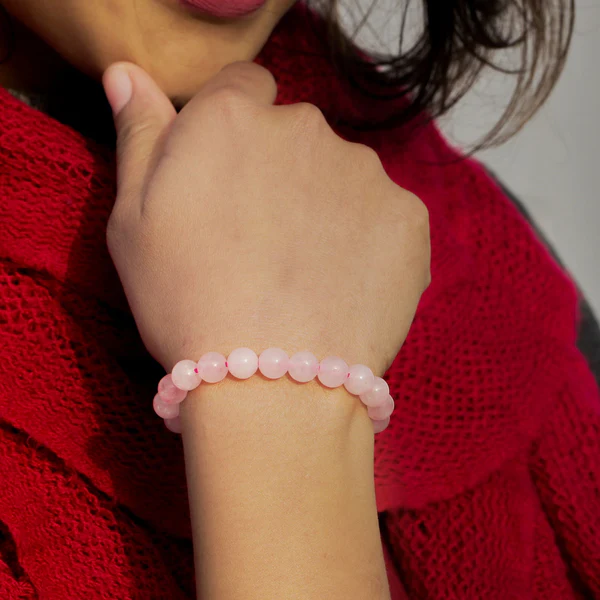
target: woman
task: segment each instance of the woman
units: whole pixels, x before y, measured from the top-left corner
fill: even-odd
[[[423,116],[443,110],[469,85],[490,48],[512,44],[501,35],[512,5],[470,1],[428,3],[427,34],[412,52],[391,63],[387,79],[341,42],[333,45],[337,72],[325,42],[339,40],[333,28],[287,0],[261,2],[0,0],[11,18],[15,41],[3,66],[1,103],[3,356],[1,397],[0,517],[3,527],[1,589],[5,598],[290,598],[600,598],[599,405],[596,383],[575,344],[577,299],[574,287],[505,196],[476,162],[460,159]],[[148,409],[159,379],[180,361],[246,346],[259,353],[270,347],[340,356],[349,364],[364,363],[388,381],[397,412],[389,424],[344,388],[258,377],[199,384],[180,406],[192,524],[190,528],[179,440]],[[527,108],[535,109],[563,61],[567,8],[524,3],[525,18],[535,14],[532,36],[553,60]],[[94,79],[102,77],[117,129],[117,191],[104,114],[66,64]],[[77,125],[79,131],[21,103],[16,94]],[[108,247],[125,291],[124,298],[105,246],[108,226]]]

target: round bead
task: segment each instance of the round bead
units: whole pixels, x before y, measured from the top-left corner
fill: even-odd
[[[392,397],[388,394],[383,404],[378,406],[372,406],[368,407],[368,414],[371,419],[376,420],[383,420],[389,417],[393,413],[394,407],[394,401]]]
[[[372,388],[374,383],[374,376],[371,370],[364,365],[357,364],[350,367],[348,376],[344,385],[349,393],[356,395],[364,394]]]
[[[231,352],[227,360],[227,363],[229,371],[233,376],[239,379],[246,379],[255,374],[258,368],[258,358],[255,352],[248,348],[237,348]]]
[[[335,388],[344,384],[348,376],[349,369],[347,363],[340,358],[331,356],[322,360],[319,365],[318,378],[323,385],[330,388]]]
[[[360,399],[366,406],[371,407],[381,406],[385,404],[389,395],[389,387],[387,383],[383,378],[375,377],[373,387],[368,391],[360,395]]]
[[[319,369],[319,364],[317,358],[310,352],[303,351],[295,354],[290,358],[289,370],[289,374],[292,379],[298,382],[303,383],[313,380],[316,376]]]
[[[173,383],[171,374],[166,374],[160,381],[158,385],[158,394],[161,400],[166,404],[177,404],[183,401],[187,397],[187,392],[176,387]]]
[[[164,422],[166,427],[172,432],[178,434],[182,434],[182,426],[180,416],[170,419],[165,419]]]
[[[163,402],[158,394],[156,394],[153,401],[153,407],[155,411],[158,416],[164,419],[171,419],[177,417],[179,414],[179,404],[167,404]]]
[[[288,372],[289,360],[287,353],[283,350],[279,348],[269,348],[262,352],[259,357],[258,367],[262,375],[270,379],[277,379],[283,376]]]
[[[173,368],[171,375],[173,384],[178,388],[182,390],[189,391],[195,389],[201,383],[201,377],[197,371],[197,366],[195,362],[190,360],[181,360]]]
[[[228,370],[226,358],[222,354],[215,352],[208,352],[201,357],[198,363],[198,369],[203,381],[210,383],[216,383],[221,381],[226,377]]]
[[[389,416],[388,418],[387,418],[383,420],[376,420],[372,421],[375,434],[379,433],[386,429],[389,424],[390,420]]]

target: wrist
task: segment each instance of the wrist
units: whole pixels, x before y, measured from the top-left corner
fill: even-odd
[[[245,381],[258,373],[260,380],[267,381],[281,380],[285,375],[287,383],[279,384],[285,386],[264,391],[262,385],[244,389],[229,398],[235,402],[240,393],[269,401],[269,392],[277,396],[283,390],[284,399],[293,399],[298,392],[303,398],[316,397],[320,399],[325,397],[336,398],[335,393],[324,394],[314,388],[310,393],[299,390],[297,383],[305,384],[317,379],[324,387],[330,390],[342,387],[353,396],[358,396],[363,404],[368,407],[368,415],[373,423],[373,433],[379,433],[388,426],[394,406],[387,382],[380,377],[375,377],[371,369],[363,364],[348,365],[342,358],[329,356],[319,361],[315,355],[307,351],[294,353],[291,357],[281,348],[271,347],[258,354],[248,347],[238,347],[226,357],[215,351],[204,353],[199,361],[184,359],[176,363],[172,371],[160,380],[157,393],[152,402],[156,413],[165,420],[165,425],[173,432],[182,433],[181,405],[189,391],[195,390],[204,382],[208,384],[221,383],[229,374],[235,379]],[[346,414],[347,405],[334,403],[333,407]],[[334,409],[325,401],[325,411]],[[249,406],[254,407],[255,403],[251,402]]]
[[[266,435],[301,435],[341,436],[362,435],[373,445],[373,427],[365,407],[356,396],[351,395],[343,387],[333,389],[325,388],[316,381],[300,384],[286,377],[276,380],[268,380],[259,374],[247,380],[225,379],[219,383],[201,386],[190,392],[181,406],[181,416],[184,436],[194,435],[200,428],[205,435],[210,428],[212,435],[231,437],[238,435],[244,437]]]
[[[249,347],[259,354],[265,349],[276,347],[284,349],[290,356],[299,351],[308,350],[320,360],[328,356],[340,356],[349,364],[364,364],[370,367],[375,375],[382,376],[387,369],[388,358],[373,350],[381,347],[374,341],[370,341],[368,334],[347,327],[345,331],[334,329],[330,331],[325,329],[308,332],[305,326],[301,333],[297,331],[303,328],[299,325],[291,327],[280,321],[265,326],[264,321],[268,321],[267,317],[261,320],[261,332],[248,331],[248,324],[223,317],[228,326],[227,331],[189,332],[184,342],[177,342],[180,336],[174,334],[162,336],[158,345],[161,349],[159,361],[168,373],[179,360],[186,359],[199,360],[207,350],[215,350],[228,357],[229,352],[238,347]],[[231,331],[244,330],[244,336],[236,341],[231,340]]]
[[[181,412],[200,597],[251,598],[309,596],[319,589],[319,597],[357,597],[388,598],[375,503],[373,463],[373,428],[364,405],[344,389],[326,389],[316,383],[298,384],[285,378],[273,382],[256,377],[245,381],[227,379],[217,384],[194,390],[185,401]],[[244,569],[231,569],[232,565],[245,565]]]

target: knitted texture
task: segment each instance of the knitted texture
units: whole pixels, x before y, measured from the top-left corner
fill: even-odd
[[[358,131],[351,122],[379,118],[399,105],[366,99],[335,75],[320,41],[319,27],[303,9],[296,8],[285,17],[259,59],[278,78],[280,103],[307,101],[318,105],[344,138],[374,147],[391,178],[424,200],[430,212],[432,241],[432,284],[424,295],[407,341],[386,376],[397,407],[389,428],[375,439],[375,483],[383,545],[393,599],[568,599],[600,596],[600,401],[596,383],[576,346],[577,292],[568,277],[551,258],[530,227],[477,162],[458,158],[430,123],[409,138],[401,128],[375,132]],[[185,599],[194,598],[193,561],[181,441],[167,432],[151,410],[151,399],[162,370],[145,353],[105,246],[105,226],[115,198],[113,153],[0,91],[0,326],[0,598],[5,599]]]

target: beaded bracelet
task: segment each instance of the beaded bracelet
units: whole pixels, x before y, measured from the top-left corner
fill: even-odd
[[[379,433],[388,426],[394,406],[387,382],[379,377],[375,377],[368,367],[358,364],[349,367],[341,358],[331,356],[319,361],[311,352],[297,352],[290,359],[284,350],[277,348],[266,349],[259,356],[250,348],[239,348],[232,351],[227,358],[216,352],[210,352],[203,355],[197,363],[191,360],[182,360],[173,367],[172,373],[164,376],[158,384],[158,391],[153,400],[154,411],[165,421],[166,428],[175,433],[181,433],[181,423],[179,417],[179,405],[186,397],[188,392],[199,386],[201,382],[216,383],[223,380],[228,373],[238,379],[247,379],[259,371],[267,379],[278,379],[287,374],[296,382],[305,383],[317,377],[321,384],[329,388],[335,388],[343,385],[350,394],[358,396],[368,409],[368,414],[373,423],[374,433]]]

